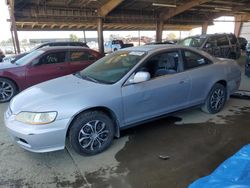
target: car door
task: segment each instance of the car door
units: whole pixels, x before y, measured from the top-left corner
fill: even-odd
[[[184,69],[185,72],[189,73],[192,83],[192,87],[190,93],[189,99],[188,100],[189,106],[191,106],[199,104],[204,101],[207,95],[210,88],[209,89],[210,85],[209,79],[210,81],[213,77],[214,68],[211,66],[213,62],[204,56],[196,52],[189,50],[182,50]]]
[[[87,50],[73,50],[69,52],[69,69],[71,73],[73,73],[81,70],[85,68],[94,62],[99,58]]]
[[[162,115],[169,112],[174,111],[183,107],[186,106],[191,86],[191,81],[188,73],[180,71],[182,70],[180,54],[178,50],[174,51],[162,52],[153,56],[144,63],[137,71],[146,71],[150,73],[151,79],[148,81],[136,84],[125,84],[122,88],[123,107],[124,115],[124,119],[126,124],[131,124],[158,116]]]
[[[45,81],[62,76],[69,74],[70,72],[68,68],[68,63],[66,60],[66,55],[67,51],[52,51],[54,52],[50,52],[46,53],[37,59],[33,61],[32,65],[28,65],[26,72],[26,80],[27,86],[31,86],[41,82]]]
[[[206,43],[205,44],[203,48],[204,50],[205,51],[212,55],[216,57],[220,57],[220,48],[217,44],[217,38],[216,36],[212,36],[208,38]]]
[[[216,57],[226,58],[230,58],[230,48],[229,41],[226,35],[222,34],[224,35],[218,35],[217,38],[217,45],[220,49],[220,51],[219,56]]]

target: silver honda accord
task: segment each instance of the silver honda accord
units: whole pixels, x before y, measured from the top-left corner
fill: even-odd
[[[13,98],[5,114],[5,124],[15,142],[25,149],[35,152],[48,152],[63,149],[67,138],[75,151],[83,155],[93,155],[102,152],[110,146],[114,137],[119,137],[121,130],[185,108],[197,106],[207,113],[216,113],[220,111],[231,94],[237,90],[240,84],[241,72],[236,62],[232,60],[215,58],[204,52],[191,48],[174,45],[151,45],[145,46],[128,48],[118,51],[99,60],[85,69],[77,73],[48,81],[34,86],[25,90]]]

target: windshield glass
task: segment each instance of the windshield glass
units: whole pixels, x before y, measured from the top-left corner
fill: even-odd
[[[201,46],[204,42],[206,38],[198,37],[189,37],[191,38],[187,38],[180,41],[179,44],[186,46],[195,47],[201,47]]]
[[[93,64],[88,67],[80,72],[81,77],[89,78],[89,79],[98,81],[98,82],[110,84],[117,82],[119,80],[128,72],[144,57],[146,53],[141,51],[119,51],[100,59]]]
[[[20,65],[24,65],[30,62],[37,57],[43,53],[45,52],[41,50],[36,50],[32,52],[19,59],[15,62],[15,64]]]

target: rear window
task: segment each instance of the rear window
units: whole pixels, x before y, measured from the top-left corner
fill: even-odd
[[[236,44],[237,42],[237,38],[233,35],[228,35],[229,39],[231,43],[232,44]]]
[[[93,61],[97,60],[97,57],[95,56],[91,53],[87,51],[71,51],[69,57],[70,61],[74,62],[79,61]]]
[[[217,42],[217,46],[222,46],[229,45],[229,42],[226,36],[227,35],[221,35],[216,37]]]
[[[178,43],[185,46],[196,47],[201,47],[204,42],[206,38],[204,37],[200,37],[200,36],[198,37],[192,37],[184,39]]]

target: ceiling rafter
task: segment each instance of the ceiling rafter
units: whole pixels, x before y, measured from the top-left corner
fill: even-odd
[[[177,8],[172,8],[165,14],[166,13],[161,13],[160,18],[164,20],[165,21],[183,12],[192,8],[208,2],[213,0],[190,0],[192,1],[188,1],[185,3],[176,7]]]
[[[98,10],[100,16],[103,17],[107,16],[108,14],[120,4],[125,0],[110,0],[100,8],[99,11]]]

